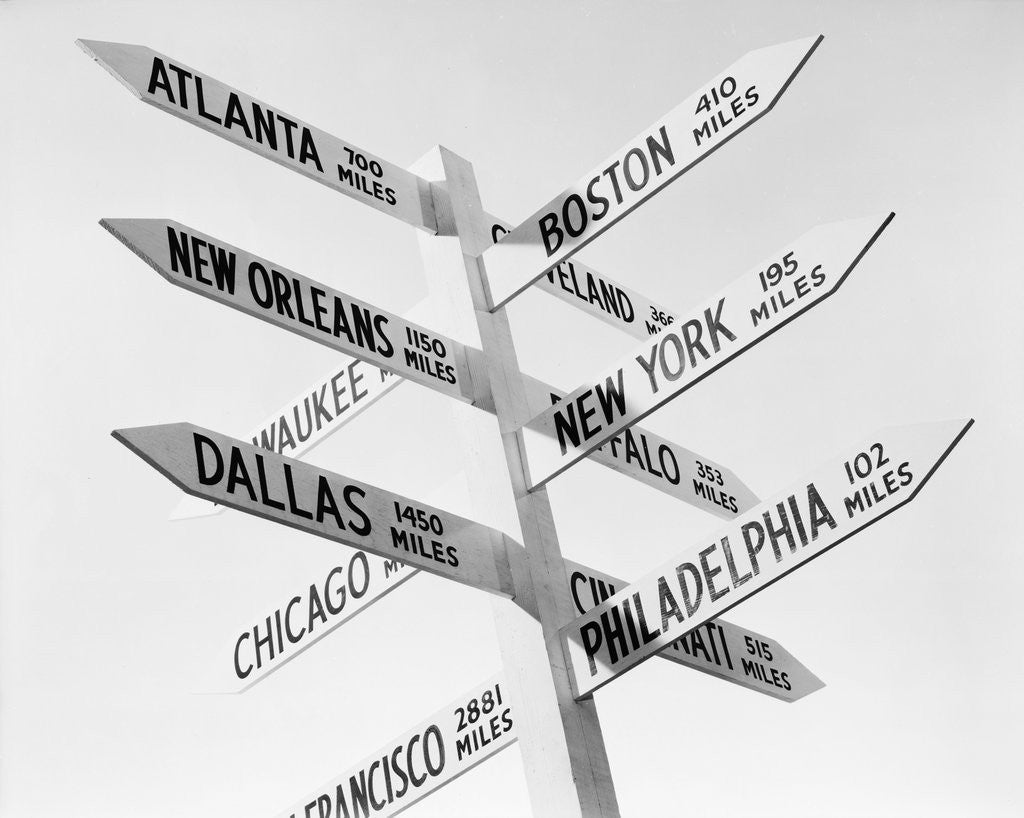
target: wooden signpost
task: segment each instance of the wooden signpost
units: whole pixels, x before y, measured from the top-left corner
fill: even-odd
[[[776,640],[718,618],[690,631],[661,649],[657,656],[775,698],[790,702],[800,699],[822,688],[824,683],[794,657]],[[570,560],[565,560],[573,602],[578,614],[585,614],[628,585],[621,580]]]
[[[517,719],[507,693],[508,686],[503,675],[499,674],[469,690],[408,732],[386,744],[345,772],[319,787],[279,814],[277,818],[327,818],[365,816],[390,816],[399,813],[517,741]]]
[[[115,430],[113,436],[185,491],[211,501],[391,559],[399,559],[411,565],[453,580],[507,597],[512,595],[507,571],[506,538],[501,532],[408,498],[265,450],[190,424],[182,423]]]
[[[722,613],[912,500],[974,422],[965,420],[883,429],[779,494],[731,522],[728,526],[599,604],[561,631],[572,666],[574,689],[579,697],[588,695],[670,643]]]
[[[675,311],[614,280],[573,258],[567,258],[536,280],[534,284],[537,288],[634,337],[644,339],[659,332],[677,319]],[[499,242],[513,227],[493,216],[486,216],[484,220],[492,225],[489,234],[493,242]]]
[[[286,601],[239,633],[231,644],[230,665],[234,683],[243,685],[237,692],[248,690],[419,573],[417,568],[356,550],[346,559],[335,564],[316,581],[293,592]],[[774,639],[718,618],[670,644],[659,657],[785,701],[796,701],[823,687],[823,683]],[[567,587],[577,612],[582,615],[626,585],[621,579],[566,559]]]
[[[296,458],[302,457],[401,383],[403,378],[358,358],[343,355],[331,370],[252,429],[243,437],[261,448]],[[170,515],[170,519],[180,520],[217,514],[222,507],[185,494]]]
[[[835,292],[894,217],[891,213],[885,217],[859,219],[816,227],[780,250],[695,309],[653,339],[641,343],[619,363],[571,393],[564,399],[531,420],[526,426],[524,435],[531,488],[538,488],[604,442],[679,395]]]
[[[581,179],[510,232],[483,255],[491,309],[501,307],[531,283],[585,245],[771,110],[823,39],[819,37],[787,43],[750,52],[623,146]]]
[[[343,194],[416,227],[432,232],[437,229],[427,183],[408,171],[302,121],[152,49],[137,45],[78,39],[78,44],[139,99],[327,186]]]
[[[158,219],[102,219],[101,224],[171,283],[212,299],[304,337],[396,373],[449,396],[470,402],[474,400],[466,348],[460,343],[243,250],[175,222]]]
[[[515,228],[485,213],[470,163],[439,146],[407,171],[146,47],[94,41],[78,43],[141,99],[420,229],[417,235],[434,304],[445,336],[174,221],[107,218],[101,223],[170,282],[333,348],[347,356],[326,376],[250,433],[251,444],[185,423],[116,430],[114,436],[192,496],[359,548],[238,636],[231,657],[236,680],[250,687],[421,570],[489,592],[504,670],[283,812],[287,817],[394,815],[517,740],[535,813],[610,818],[619,812],[593,691],[653,655],[788,702],[820,689],[823,683],[772,639],[721,620],[720,614],[913,499],[974,421],[954,421],[882,430],[778,496],[762,503],[728,467],[638,427],[639,421],[836,291],[894,215],[815,227],[695,309],[674,312],[570,256],[772,109],[823,38],[817,37],[752,51]],[[488,412],[492,429],[460,421],[471,498],[480,509],[514,501],[520,531],[515,537],[425,504],[297,460],[405,378],[452,396],[452,412]],[[728,521],[724,529],[631,584],[563,557],[545,484],[585,456]],[[642,342],[620,363],[568,394],[520,372],[505,303],[531,284]],[[496,423],[507,463],[501,475],[476,457]]]
[[[230,647],[230,670],[226,677],[233,680],[231,692],[244,692],[270,675],[416,575],[420,571],[395,559],[387,559],[355,549],[348,558],[340,560],[315,581],[291,594],[270,613],[261,616],[234,639]]]
[[[587,454],[589,458],[666,494],[717,516],[728,519],[757,504],[758,498],[732,470],[710,458],[674,443],[634,424]],[[524,375],[524,386],[531,416],[542,414],[551,405],[564,399],[565,393]]]

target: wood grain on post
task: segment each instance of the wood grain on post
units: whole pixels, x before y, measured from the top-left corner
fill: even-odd
[[[493,438],[473,423],[458,423],[470,453],[465,465],[475,507],[503,508],[510,501],[515,502],[525,546],[508,550],[517,603],[492,605],[509,691],[519,719],[519,740],[531,803],[537,816],[619,816],[618,807],[594,701],[574,701],[565,659],[557,635],[559,627],[576,618],[546,492],[528,492],[516,426],[528,420],[530,408],[505,312],[489,313],[477,259],[490,242],[471,164],[439,146],[418,162],[412,170],[433,182],[439,237],[418,236],[432,298],[450,323],[443,328],[457,338],[469,339],[479,334],[485,373],[473,372],[473,378],[486,377],[490,382],[509,479],[505,480],[481,458],[494,444]],[[459,419],[462,410],[453,405]]]

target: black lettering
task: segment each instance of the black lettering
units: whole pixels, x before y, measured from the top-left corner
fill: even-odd
[[[147,92],[152,95],[158,88],[163,90],[166,94],[168,101],[175,105],[173,92],[166,71],[163,61],[156,56],[153,61],[150,80],[148,85]]]
[[[197,433],[193,433],[197,465],[197,475],[201,485],[216,485],[223,478],[224,466],[222,455],[214,441]],[[207,472],[206,461],[203,451],[204,444],[212,451],[215,457],[215,468],[212,475]]]

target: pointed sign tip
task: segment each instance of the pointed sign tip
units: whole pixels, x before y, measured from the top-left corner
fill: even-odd
[[[83,39],[76,39],[76,44],[88,55],[97,62],[135,96],[141,99],[142,95],[140,89],[135,87],[123,72],[124,68],[131,63],[133,57],[138,60],[138,52],[146,50],[142,47],[129,44]]]
[[[140,47],[129,44],[81,38],[77,38],[75,42],[82,50],[91,55],[95,59],[100,60],[105,58],[122,49]]]
[[[132,221],[140,221],[136,220],[113,218],[109,218],[103,217],[98,222],[99,225],[121,241],[126,244],[130,244],[127,239],[125,228]]]
[[[143,260],[163,277],[176,283],[154,259],[154,250],[150,243],[151,234],[162,224],[173,224],[169,221],[156,219],[100,218],[99,225],[109,232],[113,237]]]
[[[164,438],[169,429],[186,425],[187,424],[159,424],[146,426],[131,427],[112,430],[111,435],[114,439],[121,443],[143,458],[148,459],[148,452],[154,448],[154,444],[159,438]]]
[[[171,423],[118,429],[112,431],[111,436],[185,492],[195,494],[194,489],[186,484],[179,474],[181,464],[176,447],[180,447],[183,433],[186,434],[195,427],[187,423]]]
[[[134,444],[139,430],[146,427],[135,427],[131,428],[116,429],[111,431],[111,436],[120,443],[133,450],[137,449]]]
[[[92,40],[79,38],[75,40],[76,45],[92,58],[104,65],[110,70],[108,62],[113,55],[115,50],[120,44],[103,41]]]

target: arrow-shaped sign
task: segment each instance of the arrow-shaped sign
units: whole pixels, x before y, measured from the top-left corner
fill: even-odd
[[[429,183],[408,171],[222,83],[145,46],[78,39],[77,44],[141,100],[372,207],[429,232],[437,232]]]
[[[576,308],[636,338],[645,339],[656,334],[676,321],[677,316],[674,311],[603,274],[574,258],[567,258],[536,280],[534,286]],[[511,225],[490,215],[485,219],[491,224],[490,235],[495,243],[511,230]]]
[[[421,326],[205,234],[172,221],[160,219],[103,219],[100,224],[149,264],[169,282],[327,346],[396,373],[442,393],[470,403],[474,401],[466,347]]]
[[[417,227],[436,233],[436,221],[429,182],[412,173],[351,145],[145,46],[79,39],[78,44],[141,100],[213,133]],[[538,282],[539,288],[639,338],[648,337],[672,322],[671,310],[570,258]],[[492,240],[496,241],[513,229],[510,224],[490,216]]]
[[[690,631],[656,654],[660,658],[668,660],[781,700],[793,702],[822,688],[824,683],[775,640],[718,618]],[[566,559],[571,597],[578,612],[584,614],[629,584],[612,576]]]
[[[730,522],[727,526],[601,603],[560,631],[569,664],[577,698],[587,695],[685,635],[912,500],[972,424],[970,419],[883,429],[780,494]]]
[[[115,430],[113,436],[189,494],[373,553],[386,559],[396,559],[429,572],[506,597],[513,596],[503,533],[496,530],[394,493],[260,448],[190,424],[181,423]]]
[[[641,344],[609,371],[583,385],[558,403],[532,419],[522,430],[531,489],[539,487],[626,428],[668,402],[835,292],[895,215],[879,218],[866,218],[819,226],[798,238],[707,301],[707,307],[691,310],[665,331]]]
[[[342,356],[341,360],[326,374],[251,430],[243,437],[261,448],[301,459],[320,443],[404,381],[399,376],[357,358]],[[184,494],[169,519],[180,520],[217,514],[220,507]]]
[[[670,441],[635,424],[611,438],[601,446],[589,452],[588,458],[666,494],[717,516],[728,519],[756,505],[760,500],[731,469],[709,458]],[[537,415],[557,401],[564,399],[565,393],[529,376],[523,376],[530,410]]]
[[[380,748],[357,764],[278,814],[279,818],[314,818],[372,816],[381,818],[397,814],[517,741],[517,724],[502,675],[498,675],[475,687],[433,714],[426,721]]]
[[[641,133],[483,253],[489,302],[496,310],[539,278],[771,110],[823,38],[819,36],[752,51]]]
[[[469,373],[467,346],[199,231],[172,221],[160,219],[103,219],[100,224],[173,284],[352,356],[356,360],[346,362],[267,420],[250,435],[255,446],[298,457],[342,425],[336,419],[348,419],[399,384],[398,374],[469,403],[477,400]],[[626,431],[592,454],[596,461],[714,514],[728,518],[756,502],[756,497],[729,469],[712,460],[639,428]],[[540,413],[560,391],[533,379],[526,380],[534,412]],[[193,502],[175,514],[176,518],[210,513],[210,507]]]
[[[419,574],[419,570],[395,560],[386,560],[356,550],[346,562],[334,565],[317,581],[292,594],[287,601],[231,639],[231,678],[245,686],[238,692],[244,692],[282,667],[393,590]],[[680,638],[659,653],[659,657],[785,701],[796,701],[823,687],[823,683],[777,641],[719,618]],[[595,569],[566,560],[567,582],[575,608],[582,615],[628,583]]]
[[[260,615],[251,626],[233,636],[230,646],[231,672],[220,675],[220,670],[227,670],[227,661],[218,670],[215,684],[225,686],[243,684],[242,688],[232,692],[244,692],[266,678],[420,572],[396,560],[387,560],[355,549],[349,558],[334,565],[321,577],[290,596],[266,616]]]

